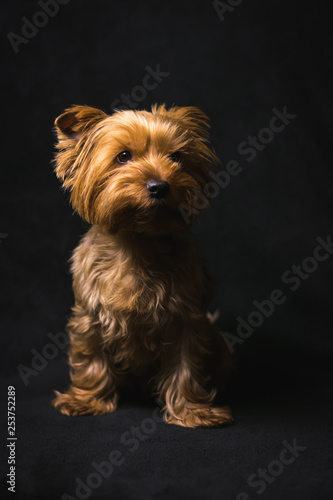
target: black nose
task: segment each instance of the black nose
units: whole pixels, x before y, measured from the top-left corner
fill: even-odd
[[[155,180],[150,180],[146,185],[146,187],[151,197],[158,199],[162,199],[166,197],[169,191],[169,185],[167,182],[163,181]]]

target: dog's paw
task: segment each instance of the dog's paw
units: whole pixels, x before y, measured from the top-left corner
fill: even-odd
[[[181,426],[193,428],[196,427],[218,427],[231,424],[233,421],[231,410],[227,405],[223,407],[217,407],[197,408],[191,409],[185,408],[182,412],[175,414],[166,413],[164,417],[166,422]]]
[[[86,396],[81,397],[68,393],[62,394],[55,390],[56,398],[52,400],[53,406],[62,413],[69,416],[88,415],[86,414],[95,415],[100,415],[113,412],[117,406],[116,402],[112,400],[104,400]]]

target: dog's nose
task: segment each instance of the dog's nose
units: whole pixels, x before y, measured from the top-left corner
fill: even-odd
[[[162,199],[166,197],[169,191],[169,185],[166,181],[152,180],[146,184],[146,187],[151,197],[158,199]]]

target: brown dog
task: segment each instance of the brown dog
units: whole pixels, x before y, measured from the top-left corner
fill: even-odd
[[[209,162],[217,160],[208,143],[207,116],[195,107],[174,107],[168,110],[163,106],[154,105],[151,111],[117,111],[111,117],[99,110],[85,106],[73,106],[55,120],[59,142],[56,160],[56,173],[70,193],[72,206],[92,227],[82,239],[72,257],[75,303],[69,324],[70,346],[71,385],[65,394],[58,393],[53,405],[66,415],[102,414],[116,410],[119,389],[134,382],[144,384],[164,403],[164,421],[188,427],[215,426],[232,422],[229,407],[213,407],[213,401],[219,384],[224,382],[231,369],[230,357],[221,336],[205,314],[211,293],[210,281],[188,232],[188,226],[179,208],[181,204],[189,207],[192,219],[198,211],[193,208],[194,199],[211,179]]]

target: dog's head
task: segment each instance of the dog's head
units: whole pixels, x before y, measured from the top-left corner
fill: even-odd
[[[85,106],[74,106],[68,109],[54,121],[58,138],[56,162],[56,175],[63,181],[63,186],[71,192],[71,204],[87,222],[98,224],[111,231],[126,230],[151,233],[171,233],[184,231],[187,222],[195,217],[201,211],[193,204],[200,193],[208,206],[208,199],[203,195],[205,186],[210,179],[210,162],[218,161],[208,142],[208,117],[196,107],[173,107],[167,111],[165,105],[152,105],[152,112],[142,111],[116,111],[111,117],[97,109]]]

